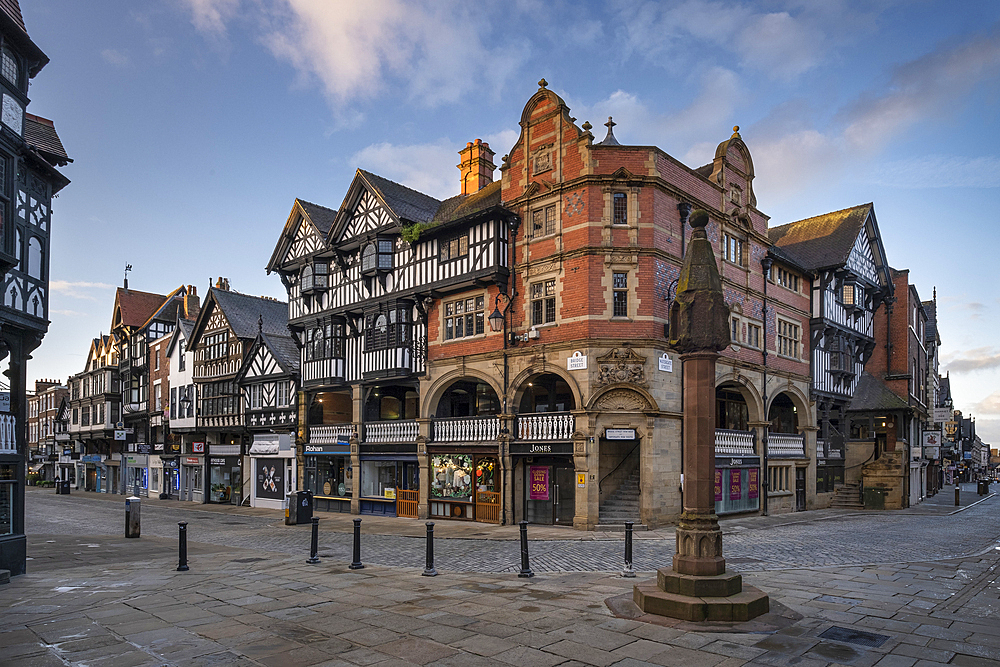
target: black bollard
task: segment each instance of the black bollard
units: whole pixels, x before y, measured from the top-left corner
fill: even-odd
[[[365,567],[361,561],[361,519],[353,519],[354,527],[353,560],[349,567],[351,570],[362,569]]]
[[[425,569],[422,573],[422,576],[437,576],[437,572],[434,567],[433,532],[434,522],[426,522],[426,565]]]
[[[318,556],[318,533],[319,517],[313,516],[311,520],[312,524],[311,544],[310,551],[310,557],[306,562],[310,564],[317,564],[321,562]]]
[[[633,578],[636,576],[633,570],[632,542],[633,538],[633,528],[634,522],[626,522],[625,523],[625,548],[624,567],[621,576],[627,578]]]
[[[954,495],[955,493],[954,504],[956,506],[960,506],[960,487],[958,482],[956,482],[955,486]]]
[[[178,523],[179,529],[179,562],[176,571],[188,571],[189,569],[187,562],[187,522],[182,521]]]
[[[523,520],[519,522],[520,530],[521,564],[521,569],[517,576],[520,578],[529,578],[535,576],[529,566],[529,561],[527,537],[527,530],[528,522]]]

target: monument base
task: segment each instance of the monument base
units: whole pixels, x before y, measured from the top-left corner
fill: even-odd
[[[643,612],[688,621],[700,622],[707,621],[724,621],[735,622],[748,621],[767,613],[770,608],[769,599],[766,593],[752,586],[741,587],[739,592],[725,596],[698,596],[667,592],[659,587],[655,582],[650,581],[634,585],[633,594],[633,601]]]

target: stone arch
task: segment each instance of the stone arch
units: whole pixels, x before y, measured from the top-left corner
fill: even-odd
[[[748,417],[751,422],[762,421],[764,413],[762,396],[756,386],[749,378],[730,372],[716,379],[716,389],[722,388],[725,385],[733,388],[739,391],[747,405],[748,409]]]
[[[432,383],[428,391],[422,393],[420,412],[421,417],[429,417],[434,415],[441,398],[447,389],[457,381],[465,379],[472,379],[483,382],[491,387],[500,399],[502,406],[503,396],[502,387],[496,383],[496,379],[487,373],[471,368],[467,368],[463,370],[456,369],[446,373]]]
[[[587,405],[587,410],[605,412],[613,411],[642,412],[658,409],[656,401],[645,389],[629,384],[614,384],[603,388],[593,395]]]
[[[557,376],[567,383],[572,394],[576,409],[580,409],[584,404],[580,387],[573,377],[566,371],[555,366],[547,365],[541,368],[533,366],[526,369],[512,379],[509,386],[508,399],[508,406],[517,406],[521,399],[528,381],[535,377],[548,374]],[[502,394],[498,393],[502,399]]]
[[[797,410],[798,424],[798,428],[800,431],[813,425],[809,399],[803,393],[800,388],[794,385],[788,386],[786,386],[768,397],[767,414],[770,415],[771,407],[778,396],[784,394],[789,398]]]

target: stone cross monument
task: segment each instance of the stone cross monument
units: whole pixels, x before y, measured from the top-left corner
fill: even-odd
[[[746,621],[769,611],[769,599],[761,590],[743,586],[740,574],[726,573],[722,547],[722,534],[715,511],[715,379],[717,354],[730,344],[729,315],[713,250],[705,229],[710,217],[703,209],[691,213],[692,238],[681,270],[676,297],[670,312],[670,344],[682,359],[684,388],[683,445],[684,464],[683,509],[676,532],[676,550],[671,568],[658,569],[657,581],[638,584],[634,587],[633,601],[645,612],[691,621]]]

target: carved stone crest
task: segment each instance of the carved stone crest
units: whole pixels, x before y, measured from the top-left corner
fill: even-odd
[[[645,387],[647,384],[644,372],[645,357],[638,355],[633,349],[625,347],[613,349],[608,354],[597,358],[598,368],[598,377],[595,383],[595,388],[614,384],[626,383]]]

